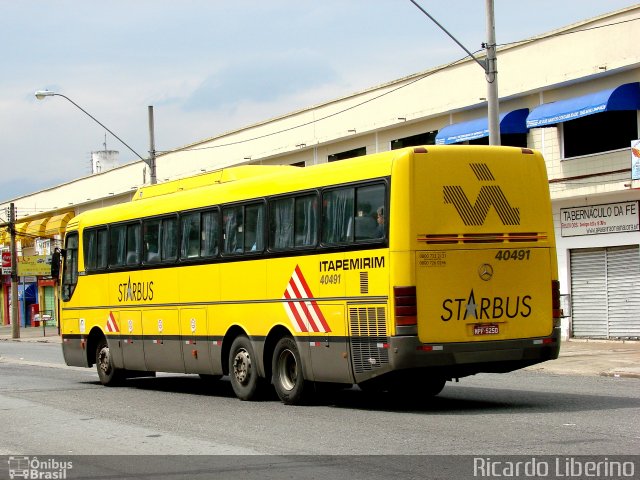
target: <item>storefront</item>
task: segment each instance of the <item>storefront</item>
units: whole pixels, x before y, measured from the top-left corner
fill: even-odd
[[[568,326],[570,336],[578,338],[626,339],[640,339],[640,233],[639,222],[640,200],[634,199],[612,198],[605,203],[580,206],[567,206],[559,209],[558,245],[561,276],[563,271],[570,290],[569,306],[570,322]],[[640,197],[637,193],[631,191],[629,197]]]

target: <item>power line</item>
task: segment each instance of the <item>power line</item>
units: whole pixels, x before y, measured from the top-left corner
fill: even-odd
[[[400,90],[463,61],[468,58],[473,58],[475,54],[481,52],[482,48],[470,53],[472,53],[450,63],[430,71],[404,84],[359,103],[319,118],[290,127],[266,134],[250,138],[222,144],[209,146],[180,148],[172,150],[158,150],[157,153],[164,153],[194,151],[213,149],[228,147],[266,138],[283,133],[314,124],[319,122],[342,114],[395,92]],[[596,26],[573,30],[569,32],[559,32],[543,38],[551,38],[562,35],[567,35],[592,30],[609,27],[640,20],[640,17],[637,18],[619,21]],[[532,41],[540,37],[531,37],[527,39],[496,45],[499,46],[506,46],[519,44]]]
[[[194,151],[221,148],[249,142],[265,138],[314,124],[327,119],[337,116],[388,95],[407,87],[430,76],[454,65],[470,57],[466,54],[465,56],[450,63],[428,72],[404,84],[373,97],[351,106],[338,111],[307,122],[280,130],[250,138],[222,144],[209,146],[160,151],[160,153],[169,153],[175,151]],[[482,50],[478,50],[472,53],[477,53]]]
[[[637,18],[629,19],[591,27],[587,27],[574,30],[570,31],[560,32],[545,36],[544,38],[551,38],[559,36],[568,35],[609,27],[640,20],[640,17]],[[539,37],[531,37],[527,39],[504,43],[498,44],[498,46],[506,46],[520,44],[529,42],[541,38]]]

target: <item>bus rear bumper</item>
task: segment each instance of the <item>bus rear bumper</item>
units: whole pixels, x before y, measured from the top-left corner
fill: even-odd
[[[456,343],[426,344],[420,342],[416,336],[398,336],[389,338],[390,356],[390,362],[393,370],[414,369],[431,369],[438,370],[445,376],[451,378],[458,378],[483,372],[490,372],[495,373],[512,371],[549,360],[556,359],[559,353],[560,345],[560,329],[556,328],[551,336],[545,337],[511,340]]]

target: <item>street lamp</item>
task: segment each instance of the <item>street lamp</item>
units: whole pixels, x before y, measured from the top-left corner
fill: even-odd
[[[151,184],[157,184],[156,173],[156,164],[153,129],[153,107],[149,106],[150,151],[149,152],[149,159],[144,158],[102,123],[80,106],[68,97],[64,95],[47,90],[39,90],[35,92],[35,96],[38,100],[42,100],[47,97],[56,96],[64,98],[80,110],[106,130],[139,158],[149,166],[150,170],[150,178]]]

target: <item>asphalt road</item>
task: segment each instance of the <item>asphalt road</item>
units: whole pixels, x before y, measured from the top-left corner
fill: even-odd
[[[366,478],[388,478],[391,473],[410,478],[427,478],[421,465],[432,455],[469,455],[450,467],[462,474],[474,456],[529,455],[573,456],[578,455],[634,455],[640,452],[640,393],[637,379],[559,375],[527,371],[498,375],[478,375],[447,386],[437,398],[396,400],[369,396],[355,388],[321,397],[310,406],[283,406],[275,397],[256,402],[243,402],[235,398],[227,379],[208,384],[196,376],[164,375],[154,378],[128,380],[125,387],[107,388],[98,384],[95,370],[64,366],[59,345],[0,342],[0,455],[233,455],[227,466],[248,455],[259,455],[251,460],[257,473],[265,462],[273,466],[274,478],[308,478],[285,473],[310,467],[311,476],[337,468],[328,478],[362,478],[348,473],[368,471]],[[191,478],[208,469],[199,465],[206,460],[195,459]],[[417,455],[408,457],[361,457],[357,455]],[[149,460],[141,457],[138,468]],[[238,471],[229,466],[228,475]]]

